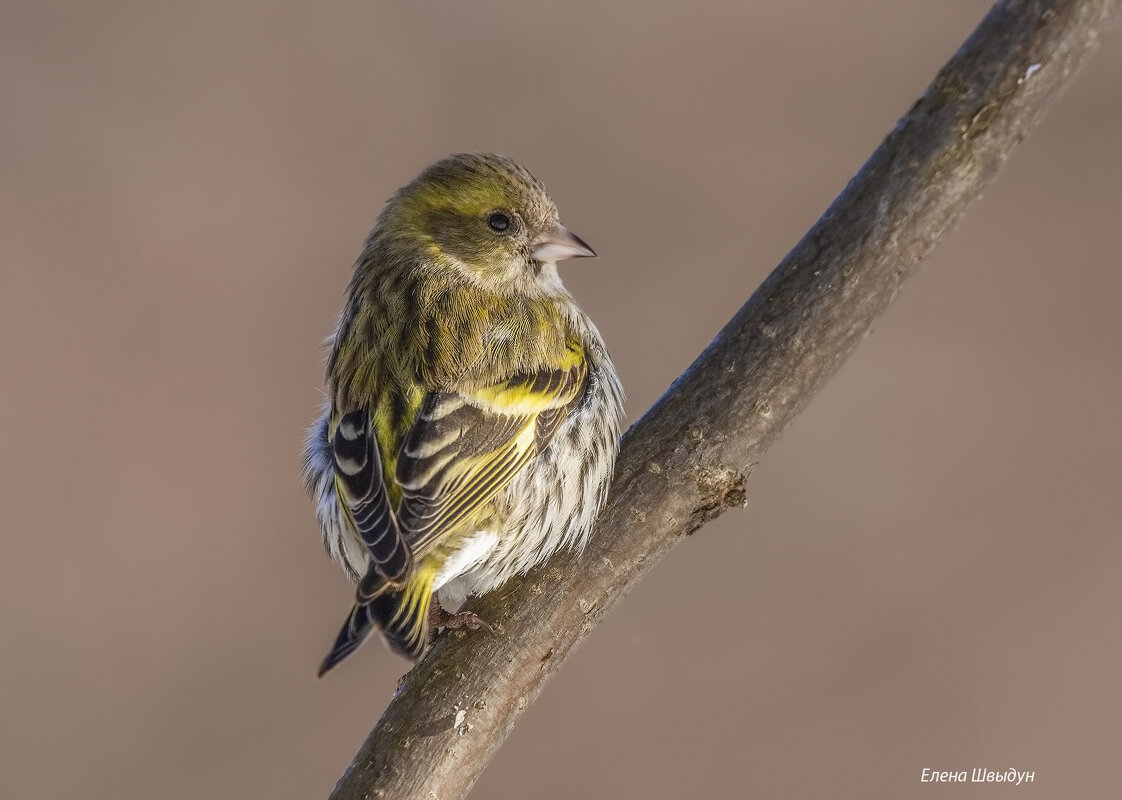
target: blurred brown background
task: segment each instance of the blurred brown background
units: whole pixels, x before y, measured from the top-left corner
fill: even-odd
[[[566,281],[610,342],[636,418],[690,361],[830,201],[986,11],[984,1],[626,4],[426,3],[100,4],[7,1],[0,26],[1,261],[0,795],[6,798],[325,797],[388,699],[406,665],[374,644],[321,683],[313,674],[349,603],[350,588],[325,555],[298,477],[302,432],[320,398],[322,351],[359,246],[386,196],[429,162],[453,150],[492,149],[520,158],[550,185],[565,218],[602,256],[566,268]],[[748,510],[729,514],[674,551],[589,640],[532,708],[476,788],[478,798],[989,796],[997,787],[920,785],[922,768],[1034,770],[1022,797],[1116,797],[1122,720],[1122,614],[1119,464],[1122,453],[1122,269],[1122,39],[1116,32],[959,229],[947,239],[853,359],[751,475]]]

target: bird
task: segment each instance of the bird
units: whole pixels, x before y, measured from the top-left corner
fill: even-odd
[[[431,164],[386,202],[356,261],[337,326],[329,339],[324,408],[307,433],[302,472],[322,533],[324,547],[356,585],[354,603],[318,673],[322,677],[378,631],[390,649],[414,661],[422,657],[440,626],[491,627],[473,613],[456,613],[468,596],[482,595],[540,563],[559,548],[584,548],[605,500],[614,467],[623,415],[623,389],[599,331],[559,280],[557,262],[597,255],[582,239],[561,224],[558,209],[540,180],[510,157],[487,153],[458,153]]]

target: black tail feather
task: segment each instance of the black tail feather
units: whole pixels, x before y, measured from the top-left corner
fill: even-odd
[[[318,673],[320,678],[358,649],[374,630],[381,631],[386,643],[396,652],[412,660],[419,659],[428,644],[429,632],[429,616],[432,599],[431,590],[425,585],[418,594],[417,589],[382,593],[366,601],[356,602],[341,629],[330,651],[321,664]]]
[[[316,677],[321,677],[336,666],[357,649],[377,626],[374,619],[369,612],[370,606],[356,603],[344,623],[330,651],[321,664]]]

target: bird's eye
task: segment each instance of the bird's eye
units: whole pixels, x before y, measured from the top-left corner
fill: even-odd
[[[488,216],[487,221],[490,228],[496,232],[505,232],[511,226],[511,221],[508,215],[502,212],[493,212]]]

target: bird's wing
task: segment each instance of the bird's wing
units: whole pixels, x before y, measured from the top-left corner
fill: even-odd
[[[370,410],[363,408],[344,413],[332,420],[329,430],[335,469],[336,493],[344,513],[367,547],[376,573],[391,583],[401,583],[408,575],[411,555],[399,528],[389,501],[383,477],[383,467]]]
[[[397,517],[410,551],[418,555],[497,496],[535,455],[543,450],[566,417],[583,397],[590,371],[582,348],[570,343],[564,361],[557,368],[517,374],[485,386],[433,392],[426,397],[398,456],[395,479],[403,494]]]

